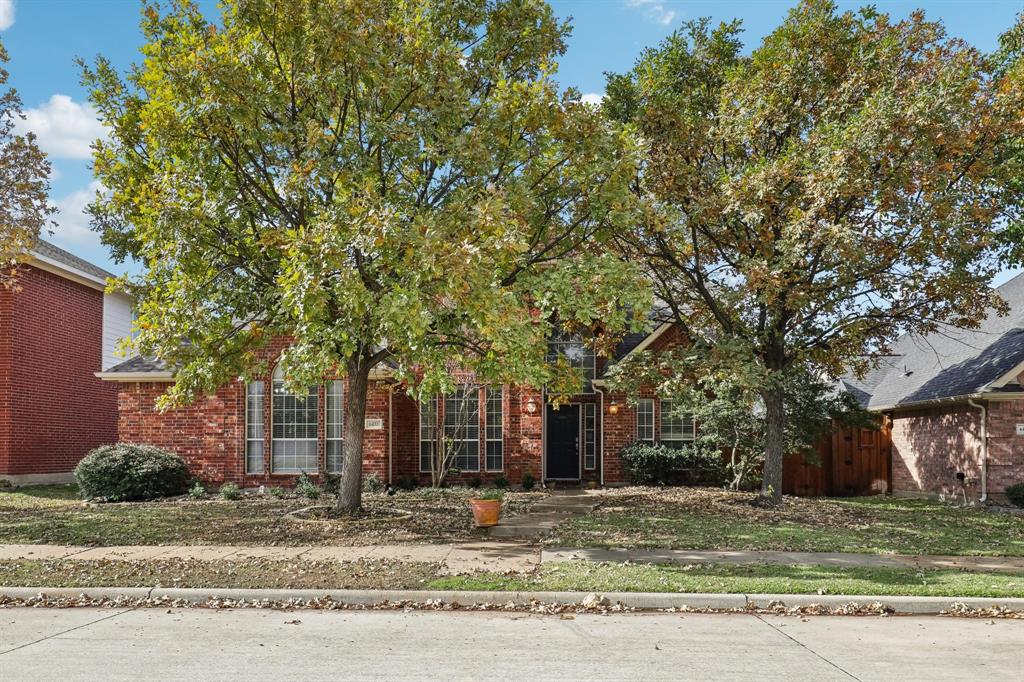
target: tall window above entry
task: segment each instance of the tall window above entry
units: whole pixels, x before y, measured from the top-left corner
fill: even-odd
[[[272,473],[315,473],[317,469],[318,395],[316,386],[310,387],[306,395],[298,395],[288,392],[285,386],[283,374],[279,366],[274,373],[272,403]]]
[[[343,381],[335,380],[327,382],[325,398],[326,436],[325,440],[326,448],[326,464],[327,472],[331,474],[340,473],[342,469],[343,453],[343,428],[344,418]]]
[[[584,343],[580,336],[564,333],[557,333],[549,339],[547,358],[548,362],[555,362],[561,357],[572,367],[578,369],[582,378],[582,393],[593,393],[592,382],[595,376],[595,356],[593,350]]]
[[[246,456],[245,465],[246,473],[253,474],[262,474],[264,470],[264,407],[265,387],[263,381],[255,381],[247,385],[246,402]]]

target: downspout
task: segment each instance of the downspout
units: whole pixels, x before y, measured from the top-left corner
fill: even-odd
[[[969,398],[967,402],[972,407],[976,408],[980,411],[981,425],[981,450],[982,454],[981,471],[981,493],[980,502],[985,503],[987,499],[988,447],[987,424],[987,410],[985,406],[975,402],[973,398]]]
[[[393,411],[392,406],[393,390],[389,390],[388,393],[388,474],[388,484],[393,486],[392,452],[393,446]]]
[[[600,464],[599,482],[602,488],[604,485],[604,478],[605,474],[604,461],[604,414],[604,400],[605,396],[604,392],[600,387],[594,386],[595,390],[599,394],[600,398],[600,446],[599,450]]]

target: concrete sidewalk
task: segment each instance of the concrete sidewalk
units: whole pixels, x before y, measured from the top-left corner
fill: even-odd
[[[540,548],[518,544],[495,542],[476,542],[461,544],[409,544],[350,546],[296,546],[292,547],[175,545],[151,546],[117,546],[95,547],[45,545],[0,545],[0,560],[34,559],[39,560],[55,560],[59,559],[125,561],[180,559],[239,562],[251,559],[326,561],[385,560],[442,564],[442,573],[457,574],[479,571],[526,572],[533,570],[540,562]]]
[[[557,548],[542,550],[541,563],[554,563],[572,561],[612,562],[701,564],[708,563],[794,565],[813,565],[838,567],[893,568],[913,568],[921,570],[951,569],[977,572],[1024,573],[1024,557],[993,557],[914,555],[884,555],[880,554],[767,551],[717,551],[609,549],[591,548]]]

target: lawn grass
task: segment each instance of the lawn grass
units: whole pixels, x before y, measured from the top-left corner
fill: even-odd
[[[998,556],[1024,556],[1024,517],[953,506],[944,503],[893,497],[872,497],[833,499],[788,498],[780,509],[763,509],[751,505],[753,494],[694,488],[626,488],[601,492],[602,504],[594,513],[567,521],[547,541],[548,545],[571,547],[611,547],[707,550],[719,549]]]
[[[1024,575],[969,573],[951,570],[919,571],[911,569],[826,567],[804,565],[784,566],[759,564],[747,565],[659,565],[569,562],[545,564],[534,574],[518,576],[494,573],[441,577],[428,582],[431,589],[474,590],[614,592],[827,594],[844,595],[983,597],[1024,597]]]
[[[395,508],[411,512],[411,516],[386,516],[354,522],[341,519],[299,523],[285,518],[286,513],[312,505],[331,505],[335,497],[325,492],[318,501],[291,496],[284,499],[248,494],[237,500],[179,498],[146,502],[87,505],[80,500],[73,486],[33,486],[0,493],[0,544],[60,544],[93,546],[183,544],[242,545],[359,545],[420,542],[447,542],[485,538],[484,532],[475,528],[467,500],[472,493],[469,488],[420,489],[391,496],[380,494],[363,494],[364,508],[379,512]],[[542,492],[507,494],[503,512],[509,516],[522,512],[546,495]]]
[[[377,560],[340,561],[291,561],[256,559],[241,561],[198,561],[190,558],[140,561],[12,560],[0,561],[0,586],[57,587],[146,587],[315,589],[424,589],[425,584],[439,574],[436,564]]]
[[[372,560],[350,562],[252,559],[241,561],[204,561],[177,559],[138,561],[88,561],[67,559],[59,560],[0,560],[0,586],[63,587],[81,588],[96,587],[264,588],[283,589],[427,589],[431,590],[713,593],[762,593],[901,596],[989,597],[998,598],[1024,597],[1024,576],[959,572],[950,570],[916,571],[912,569],[844,568],[812,566],[742,565],[650,565],[579,562],[545,564],[531,574],[480,573],[456,576],[441,575],[438,564]]]

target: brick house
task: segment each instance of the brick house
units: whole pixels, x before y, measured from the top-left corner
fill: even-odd
[[[1024,276],[1017,276],[997,289],[1011,309],[1006,317],[991,313],[975,331],[945,327],[927,336],[906,335],[895,343],[890,356],[863,378],[843,377],[841,385],[883,420],[882,434],[889,440],[891,490],[897,494],[934,496],[973,502],[999,498],[1008,485],[1024,481]]]
[[[410,475],[427,484],[438,431],[457,436],[460,443],[455,463],[463,481],[479,476],[484,482],[500,475],[517,485],[527,473],[537,480],[576,481],[615,485],[629,482],[618,452],[636,438],[682,444],[694,438],[693,420],[670,417],[671,405],[646,393],[634,407],[621,395],[608,392],[602,377],[608,365],[641,348],[656,350],[678,342],[678,333],[668,324],[644,333],[630,335],[621,341],[610,361],[598,358],[576,337],[551,339],[548,354],[565,356],[585,376],[585,391],[557,410],[548,404],[543,391],[524,386],[468,386],[440,399],[417,404],[383,367],[371,375],[365,421],[363,471],[389,483]],[[168,387],[174,376],[158,362],[137,356],[96,375],[118,388],[119,440],[157,445],[183,455],[197,476],[213,484],[233,482],[246,487],[261,485],[290,485],[302,471],[312,476],[340,473],[346,380],[325,381],[303,396],[290,395],[275,372],[251,383],[233,382],[189,405],[160,414],[153,403]],[[265,350],[270,368],[284,345],[278,342]]]
[[[973,501],[998,498],[1008,485],[1024,480],[1024,279],[1021,275],[998,289],[1012,310],[1009,316],[990,315],[977,330],[943,329],[928,337],[908,336],[897,341],[891,355],[865,377],[844,376],[838,384],[879,416],[881,428],[837,431],[818,446],[820,464],[807,464],[799,455],[786,459],[784,493],[800,495],[851,495],[885,493],[932,496]],[[552,338],[548,353],[565,356],[586,375],[586,390],[558,409],[548,405],[544,391],[525,386],[474,387],[468,392],[421,404],[412,400],[384,367],[371,377],[364,435],[364,474],[373,473],[388,483],[408,474],[427,484],[438,429],[447,434],[451,419],[468,425],[456,463],[464,480],[478,476],[485,481],[501,475],[517,485],[527,473],[538,479],[616,485],[629,483],[619,452],[634,439],[679,444],[694,439],[693,419],[671,417],[671,404],[646,390],[635,402],[609,390],[603,376],[610,365],[643,348],[656,353],[683,341],[678,329],[666,323],[623,339],[610,359],[596,358],[578,338]],[[153,402],[175,379],[161,364],[138,356],[96,374],[117,387],[119,440],[154,444],[184,455],[197,475],[214,484],[231,481],[243,486],[291,484],[300,472],[322,476],[340,471],[345,381],[326,381],[304,396],[288,395],[274,373],[248,385],[236,381],[184,408],[158,414]],[[279,343],[265,350],[270,367],[283,346]]]
[[[117,440],[117,388],[99,380],[94,373],[117,364],[116,343],[130,333],[132,303],[125,295],[104,293],[107,278],[114,275],[45,241],[40,241],[19,276],[17,289],[0,289],[0,479],[15,485],[69,481],[75,465],[92,447]]]

